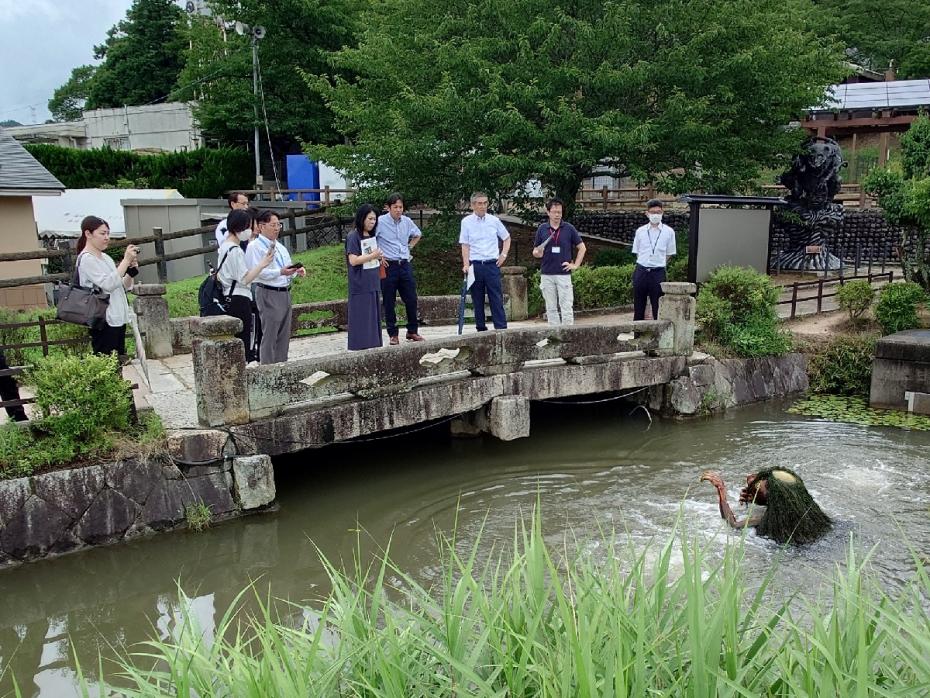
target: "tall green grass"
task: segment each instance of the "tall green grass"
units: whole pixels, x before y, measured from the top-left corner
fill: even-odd
[[[172,642],[152,641],[122,661],[120,693],[131,696],[552,696],[556,697],[645,696],[871,696],[926,695],[930,689],[930,625],[926,611],[930,581],[918,555],[912,582],[893,596],[868,574],[868,563],[850,546],[845,567],[836,571],[832,592],[825,600],[803,600],[775,586],[775,568],[751,591],[744,570],[750,563],[740,542],[729,545],[721,556],[680,532],[673,532],[666,543],[636,550],[632,543],[612,542],[601,560],[573,552],[585,546],[551,546],[544,541],[538,515],[528,527],[518,526],[510,549],[479,559],[480,541],[462,552],[453,540],[442,540],[442,577],[428,589],[391,563],[387,552],[377,564],[343,571],[324,561],[333,589],[312,611],[313,622],[290,623],[280,617],[302,618],[304,609],[258,599],[259,612],[245,620],[240,596],[222,619],[210,644],[193,615],[186,615]]]

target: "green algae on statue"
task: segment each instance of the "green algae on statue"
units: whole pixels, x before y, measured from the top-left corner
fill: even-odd
[[[721,517],[735,528],[754,527],[759,535],[773,539],[780,544],[791,543],[799,545],[812,542],[832,528],[832,521],[820,508],[812,498],[799,474],[785,468],[767,468],[747,476],[747,485],[741,491],[739,499],[740,504],[752,504],[765,507],[764,512],[754,512],[744,520],[737,520],[727,501],[725,486],[719,474],[712,471],[703,472],[699,480],[709,482],[717,489]]]

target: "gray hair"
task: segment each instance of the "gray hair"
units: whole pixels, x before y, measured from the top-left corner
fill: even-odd
[[[479,198],[483,197],[489,199],[488,195],[482,191],[476,191],[471,194],[470,201],[472,204]]]

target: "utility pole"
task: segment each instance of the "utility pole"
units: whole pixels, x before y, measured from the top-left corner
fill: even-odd
[[[253,30],[251,39],[252,45],[253,85],[253,103],[254,125],[254,151],[255,179],[256,187],[260,187],[263,180],[260,171],[259,133],[258,100],[258,38]]]

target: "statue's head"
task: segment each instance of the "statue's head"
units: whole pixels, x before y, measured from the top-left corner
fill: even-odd
[[[837,168],[842,161],[841,151],[838,144],[834,139],[823,137],[817,137],[808,142],[806,156],[812,168],[817,171],[827,169],[833,164]]]
[[[747,484],[740,494],[740,503],[752,503],[759,506],[765,506],[766,510],[757,529],[758,533],[782,543],[791,542],[797,544],[811,542],[831,528],[832,522],[814,501],[799,475],[787,468],[769,468],[747,476]]]

